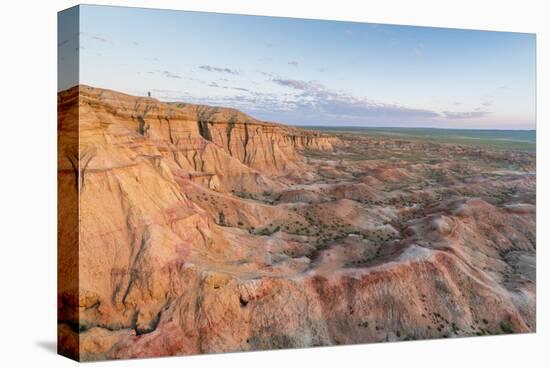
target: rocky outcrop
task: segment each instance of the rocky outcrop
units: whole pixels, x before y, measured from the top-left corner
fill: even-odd
[[[216,144],[230,155],[246,165],[266,173],[280,174],[296,167],[301,158],[299,151],[304,149],[331,150],[338,141],[336,137],[273,123],[259,121],[235,109],[176,103],[171,106],[176,106],[192,116],[196,119],[199,133],[203,138]]]
[[[111,91],[80,86],[79,90],[80,102],[81,130],[86,141],[82,142],[84,151],[88,145],[94,150],[94,163],[120,156],[116,150],[129,149],[133,155],[147,155],[151,159],[160,158],[176,176],[187,176],[217,191],[259,192],[281,187],[280,182],[271,178],[283,178],[287,173],[299,170],[303,163],[299,152],[304,149],[330,150],[339,142],[337,138],[273,123],[262,122],[238,111],[231,109],[179,103],[165,104],[151,98],[138,98]],[[74,89],[64,94],[76,93]],[[105,138],[99,142],[100,134]]]
[[[59,343],[62,353],[84,360],[206,353],[521,332],[535,331],[534,232],[533,176],[521,173],[495,179],[493,170],[483,177],[489,159],[509,159],[499,153],[483,156],[484,162],[466,167],[439,162],[374,159],[388,153],[377,150],[380,145],[354,137],[337,137],[260,121],[235,110],[179,103],[167,103],[84,86],[58,94],[59,123]],[[433,145],[420,152],[432,160],[451,150]],[[521,161],[531,162],[531,156],[521,156]],[[509,194],[521,190],[525,196]],[[406,151],[419,152],[413,145]]]

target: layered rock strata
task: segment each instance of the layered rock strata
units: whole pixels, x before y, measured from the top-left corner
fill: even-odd
[[[403,152],[417,152],[419,142],[407,142],[397,147],[381,139],[314,132],[258,120],[232,109],[159,101],[81,85],[59,94],[59,240],[60,262],[59,311],[60,351],[83,360],[222,352],[535,331],[535,283],[534,272],[535,234],[534,177],[529,171],[534,157],[522,154],[515,156],[511,173],[496,167],[510,158],[503,152],[489,151],[475,162],[464,152],[433,144],[423,148],[423,157],[403,156]]]

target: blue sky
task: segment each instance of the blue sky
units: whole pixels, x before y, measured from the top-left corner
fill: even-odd
[[[144,96],[149,91],[160,100],[211,104],[238,108],[260,119],[300,125],[382,126],[463,128],[535,129],[535,93],[536,85],[535,36],[531,34],[480,31],[267,17],[97,6],[80,6],[79,46],[75,48],[69,41],[71,34],[59,36],[59,58],[80,51],[80,83]]]

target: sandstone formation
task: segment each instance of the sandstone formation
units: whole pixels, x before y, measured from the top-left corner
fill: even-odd
[[[59,346],[62,353],[84,360],[190,354],[524,332],[535,331],[535,185],[534,154],[347,134],[327,134],[259,121],[237,110],[181,103],[168,103],[80,85],[59,94]]]

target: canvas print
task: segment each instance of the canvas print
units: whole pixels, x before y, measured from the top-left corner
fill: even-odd
[[[278,349],[536,332],[536,294],[535,35],[519,33],[85,5],[59,12],[58,161],[59,217],[58,282],[58,347],[61,354],[82,361]]]

